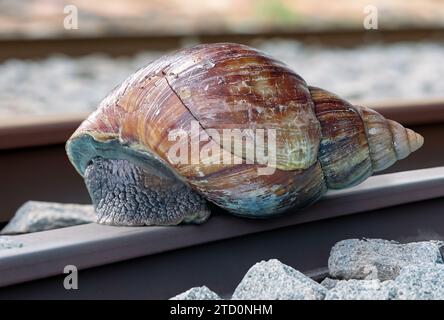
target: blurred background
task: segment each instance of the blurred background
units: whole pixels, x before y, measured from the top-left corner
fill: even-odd
[[[0,122],[5,123],[17,116],[33,116],[83,114],[92,111],[106,94],[129,75],[166,51],[203,42],[229,41],[250,44],[286,62],[309,83],[334,92],[352,101],[421,100],[444,98],[444,62],[444,1],[438,0],[353,0],[210,0],[206,1],[188,0],[120,0],[116,1],[94,0],[0,0]]]
[[[393,29],[401,27],[423,26],[444,26],[444,6],[441,0],[352,0],[217,0],[165,0],[121,0],[115,1],[93,0],[1,0],[0,6],[1,37],[39,37],[82,36],[127,35],[137,34],[188,35],[206,33],[256,33],[265,31],[318,30],[341,28],[363,28],[363,8],[369,5],[376,7],[380,15],[379,20],[384,27]],[[79,29],[75,34],[63,29],[64,8],[69,5],[77,7],[79,14]]]

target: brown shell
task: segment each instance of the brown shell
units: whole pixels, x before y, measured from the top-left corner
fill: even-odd
[[[71,159],[81,174],[84,169],[70,152],[75,141],[89,135],[96,141],[105,142],[113,140],[138,152],[154,154],[165,165],[169,167],[182,179],[213,202],[237,214],[259,216],[265,216],[278,213],[290,207],[303,207],[319,198],[328,188],[342,188],[361,182],[373,172],[391,164],[396,157],[406,156],[406,146],[393,146],[393,136],[400,137],[404,144],[415,138],[420,143],[420,138],[409,135],[400,124],[388,122],[381,116],[370,110],[353,106],[336,96],[324,90],[307,86],[304,80],[285,65],[254,49],[241,45],[223,43],[197,46],[192,48],[180,50],[157,60],[136,72],[102,102],[97,110],[78,129],[68,143],[67,148]],[[276,133],[276,161],[274,173],[270,175],[258,175],[257,169],[265,167],[246,151],[227,147],[208,131],[215,130],[220,133],[229,128],[244,129],[274,129]],[[219,151],[207,156],[207,161],[190,161],[186,164],[173,162],[168,153],[177,143],[169,138],[169,133],[176,129],[190,132],[191,124],[197,121],[201,130],[201,140],[197,151],[185,145],[191,156],[205,147]],[[225,157],[234,159],[228,164],[210,162],[208,158],[221,160]],[[384,127],[385,137],[370,134],[376,129],[380,131]],[[384,148],[390,151],[387,155]]]

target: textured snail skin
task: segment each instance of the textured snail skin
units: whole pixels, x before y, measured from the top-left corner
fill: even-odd
[[[104,199],[96,204],[96,211],[99,215],[98,220],[104,223],[111,223],[125,225],[143,225],[145,221],[149,221],[153,224],[159,225],[170,224],[177,224],[181,222],[204,222],[209,214],[205,200],[187,186],[168,175],[154,174],[125,160],[109,160],[95,157],[85,171],[85,179],[89,181],[93,199]]]
[[[80,126],[67,143],[67,153],[74,166],[84,178],[97,212],[99,222],[120,225],[166,225],[184,222],[202,223],[209,215],[204,198],[236,215],[260,218],[278,215],[290,208],[303,208],[317,200],[329,189],[346,188],[360,183],[374,172],[382,170],[419,148],[423,142],[423,137],[370,109],[354,106],[328,91],[308,86],[302,78],[284,64],[252,48],[236,44],[223,43],[197,46],[180,50],[160,58],[135,73],[103,100],[96,111]],[[246,152],[231,148],[223,149],[219,140],[208,133],[210,129],[222,133],[223,129],[276,129],[276,161],[274,173],[270,175],[258,175],[258,168],[265,168]],[[204,146],[216,151],[204,161],[177,164],[169,158],[168,152],[178,141],[168,139],[168,133],[178,128],[189,132],[192,121],[198,121],[201,129],[200,151]],[[229,164],[208,161],[230,156],[237,159]]]

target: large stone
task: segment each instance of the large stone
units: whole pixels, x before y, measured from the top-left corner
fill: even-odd
[[[76,225],[94,222],[95,220],[95,215],[93,206],[89,205],[69,204],[54,203],[48,202],[28,201],[18,209],[15,215],[12,219],[0,233],[1,234],[13,234],[28,233],[71,226]]]
[[[444,300],[444,264],[421,264],[419,265],[413,265],[407,266],[401,270],[400,275],[395,280],[397,295],[397,299],[404,300]]]
[[[221,298],[214,292],[205,286],[201,286],[203,287],[194,287],[174,297],[170,298],[170,300],[221,300]]]
[[[19,248],[23,247],[23,244],[19,242],[17,242],[13,240],[8,237],[0,236],[0,250],[7,249]]]
[[[323,299],[327,291],[327,289],[295,269],[282,263],[275,259],[267,261],[261,261],[250,268],[236,289],[232,297],[233,300],[319,300]]]
[[[395,279],[402,268],[408,265],[427,263],[443,263],[439,249],[442,243],[438,241],[418,242],[403,244],[397,242],[377,239],[350,239],[341,241],[335,244],[331,251],[328,262],[329,272],[332,277],[344,279],[378,279],[382,281]]]
[[[324,300],[390,300],[395,298],[396,292],[394,285],[394,281],[390,280],[389,281],[381,282],[378,280],[343,280],[337,282],[333,288],[329,290]]]

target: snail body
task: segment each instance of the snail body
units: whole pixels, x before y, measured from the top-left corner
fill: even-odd
[[[418,134],[368,108],[356,106],[325,90],[307,85],[303,79],[284,64],[252,48],[236,44],[222,43],[197,46],[180,50],[160,58],[135,73],[106,97],[92,115],[84,121],[69,140],[66,147],[70,161],[84,178],[97,212],[98,222],[119,225],[165,225],[204,221],[209,217],[208,200],[236,215],[261,218],[278,215],[291,208],[303,208],[316,201],[329,189],[339,189],[353,186],[363,181],[374,172],[381,171],[419,148],[424,139]],[[266,155],[274,154],[273,164],[262,161],[250,149],[234,147],[246,136],[233,136],[233,143],[225,144],[221,138],[226,129],[247,130],[268,130],[274,134],[275,144],[272,150],[269,144],[260,145]],[[196,122],[200,131],[195,135],[196,149],[189,145],[189,140],[171,139],[170,132],[189,132]],[[199,161],[176,162],[171,155],[171,150],[177,148],[178,144],[192,156],[199,152]],[[268,174],[257,174],[260,170],[271,166],[273,170]],[[230,162],[219,161],[230,158]]]

